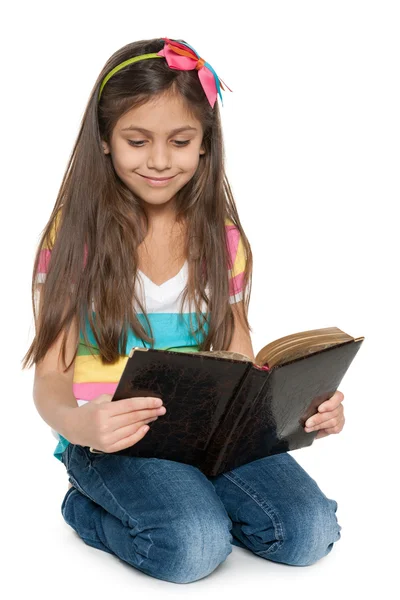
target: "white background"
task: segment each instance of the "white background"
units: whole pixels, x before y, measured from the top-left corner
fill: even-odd
[[[398,291],[399,221],[395,214],[399,198],[400,119],[399,58],[399,3],[380,0],[245,2],[81,2],[18,2],[3,8],[1,95],[2,133],[2,363],[2,548],[6,558],[1,586],[9,585],[8,598],[34,594],[43,598],[196,597],[313,598],[334,598],[356,592],[393,598],[397,584],[399,505],[395,488],[399,478]],[[330,498],[336,499],[342,536],[328,556],[309,568],[276,564],[237,547],[210,576],[189,585],[177,585],[147,576],[110,555],[85,545],[63,520],[60,508],[68,483],[64,466],[52,456],[56,441],[32,401],[33,369],[21,372],[21,361],[34,336],[30,291],[33,260],[41,232],[51,212],[92,86],[107,59],[119,48],[134,40],[165,36],[186,39],[234,92],[223,92],[224,105],[221,109],[226,145],[226,167],[241,219],[254,253],[253,287],[250,314],[255,352],[273,339],[307,329],[336,326],[355,337],[365,336],[365,341],[339,388],[344,394],[346,425],[341,433],[318,440],[310,447],[291,453]]]

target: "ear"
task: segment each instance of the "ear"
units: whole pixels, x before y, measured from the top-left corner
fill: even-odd
[[[202,146],[200,149],[199,153],[200,155],[204,155],[205,153],[205,148]]]
[[[105,141],[102,141],[102,144],[104,151],[105,154],[109,154],[110,153],[110,149],[108,145]]]

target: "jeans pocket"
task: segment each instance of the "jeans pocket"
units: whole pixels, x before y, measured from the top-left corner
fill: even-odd
[[[98,452],[94,452],[88,447],[84,447],[84,451],[90,463],[90,464],[94,464],[108,456],[112,455],[112,453],[103,452],[97,451]]]

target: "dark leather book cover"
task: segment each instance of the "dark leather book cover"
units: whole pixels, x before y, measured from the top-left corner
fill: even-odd
[[[252,367],[235,403],[242,410],[237,418],[238,423],[235,427],[228,421],[221,423],[210,446],[205,468],[219,473],[228,471],[247,463],[269,455],[310,446],[313,442],[318,432],[304,432],[304,426],[309,417],[318,412],[318,406],[334,394],[359,349],[363,340],[348,342],[310,354],[306,356],[272,368],[268,373]]]
[[[150,429],[137,444],[114,453],[129,456],[163,458],[197,466],[206,476],[215,476],[262,457],[311,445],[318,432],[305,433],[303,428],[306,420],[317,411],[318,405],[333,395],[364,339],[360,338],[312,353],[266,370],[249,361],[176,351],[138,348],[129,357],[112,401],[130,397],[147,396],[162,398],[167,412],[149,425]]]

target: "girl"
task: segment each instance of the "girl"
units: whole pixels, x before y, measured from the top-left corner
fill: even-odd
[[[65,465],[71,484],[60,507],[64,518],[86,544],[115,555],[141,571],[159,579],[183,584],[205,577],[227,558],[235,544],[267,559],[290,565],[310,565],[329,553],[340,536],[335,501],[327,498],[315,482],[288,453],[272,455],[210,479],[192,465],[160,459],[130,457],[112,454],[141,440],[152,422],[167,412],[154,398],[142,397],[110,402],[133,345],[182,351],[227,350],[242,352],[254,359],[248,317],[252,256],[224,170],[224,151],[217,97],[224,88],[212,67],[186,41],[164,38],[132,42],[119,50],[107,61],[92,90],[77,139],[52,213],[45,229],[35,259],[32,288],[36,335],[22,365],[35,364],[34,397],[36,408],[59,440],[53,455]],[[312,419],[322,435],[340,431],[343,426],[342,393],[336,392]],[[90,451],[92,447],[103,451],[103,455]]]

